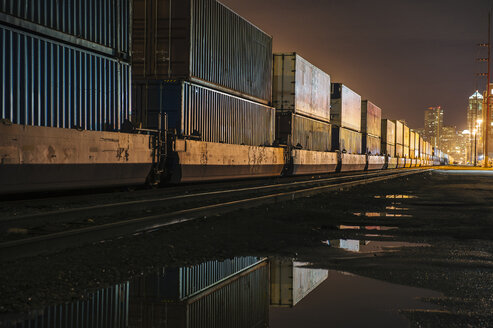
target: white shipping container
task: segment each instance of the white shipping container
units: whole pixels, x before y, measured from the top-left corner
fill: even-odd
[[[287,54],[274,54],[273,100],[273,107],[280,110],[289,110],[294,113],[329,122],[330,118],[330,75],[324,72],[304,59],[296,53],[289,53]]]
[[[381,137],[381,108],[380,108],[368,100],[361,101],[361,132],[366,133],[369,135],[376,137]]]
[[[331,87],[331,123],[341,127],[351,129],[357,132],[361,132],[361,96],[356,93],[343,84],[335,83]]]
[[[271,305],[279,307],[290,307],[294,306],[304,298],[323,282],[328,278],[328,270],[310,268],[306,267],[309,263],[298,262],[294,262],[290,260],[286,260],[272,259],[270,265],[270,285]]]
[[[404,126],[403,122],[397,120],[393,122],[395,122],[396,132],[395,137],[396,135],[396,144],[401,145],[405,144],[404,143]]]

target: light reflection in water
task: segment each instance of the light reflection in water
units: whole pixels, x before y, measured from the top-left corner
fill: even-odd
[[[365,217],[395,217],[408,218],[413,217],[412,215],[408,214],[395,213],[379,212],[367,212],[363,213],[359,212],[356,212],[352,213],[354,216]]]
[[[391,195],[375,195],[374,198],[379,199],[414,199],[418,198],[417,196],[413,195],[394,194],[393,194]]]
[[[285,314],[297,313],[297,309],[313,311],[321,318],[327,314],[326,302],[334,295],[334,288],[340,284],[340,279],[347,280],[352,288],[344,287],[344,293],[336,292],[338,300],[342,294],[351,293],[351,298],[358,298],[362,286],[354,287],[350,282],[366,281],[363,286],[378,285],[379,296],[384,285],[386,294],[410,288],[391,284],[339,272],[307,267],[308,263],[298,262],[291,259],[269,259],[253,257],[238,257],[230,260],[220,261],[211,261],[188,267],[164,268],[155,273],[138,277],[129,282],[102,289],[92,294],[89,299],[45,308],[14,319],[0,319],[0,326],[21,328],[28,327],[38,328],[45,327],[59,328],[66,327],[94,328],[105,327],[131,328],[136,327],[172,327],[195,328],[210,327],[231,328],[282,327],[299,327],[298,323],[287,321]],[[360,251],[372,243],[355,240],[338,240],[338,246],[349,250]],[[399,306],[390,312],[386,307],[378,312],[380,316],[390,316],[393,326],[402,326],[404,322],[398,314]],[[330,307],[330,317],[353,310],[350,304],[338,304]],[[374,314],[376,310],[370,306],[376,302],[371,302],[364,306],[358,306],[358,315]],[[409,302],[419,296],[438,296],[432,293],[422,290],[419,295],[400,297],[401,302]],[[353,321],[346,317],[344,325],[338,323],[337,327],[353,327]],[[415,303],[421,307],[427,305]]]
[[[343,249],[350,252],[365,253],[385,252],[396,251],[402,247],[428,247],[431,245],[420,243],[415,243],[396,241],[371,241],[348,239],[337,239],[333,240],[326,240],[321,242],[324,244],[333,247]]]
[[[398,229],[398,227],[386,226],[360,226],[344,225],[340,225],[339,224],[338,229],[343,230],[374,230],[383,231],[394,230]]]

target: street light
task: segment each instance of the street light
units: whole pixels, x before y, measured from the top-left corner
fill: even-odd
[[[474,153],[473,162],[473,166],[476,167],[477,161],[477,137],[476,139],[477,134],[477,130],[475,129],[474,128],[472,132],[474,136]]]
[[[481,131],[480,128],[481,125],[483,121],[482,119],[477,119],[476,124],[476,128],[473,130],[474,134],[474,168],[477,164],[477,156],[478,158],[477,151],[477,137],[476,137],[478,132]]]
[[[466,164],[470,163],[469,161],[471,156],[468,156],[469,149],[470,144],[470,140],[468,136],[467,141],[468,139],[467,144],[465,151],[466,151],[465,158],[465,162]],[[462,133],[464,135],[470,136],[471,135],[471,131],[467,130],[463,130]],[[471,151],[472,153],[472,148]]]

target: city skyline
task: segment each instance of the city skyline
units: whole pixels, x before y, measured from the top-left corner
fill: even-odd
[[[346,2],[324,1],[310,1],[308,6],[305,1],[293,0],[286,1],[274,0],[266,2],[259,0],[244,1],[238,0],[223,0],[225,4],[255,24],[261,29],[274,36],[274,52],[296,51],[330,74],[334,82],[341,82],[360,92],[363,98],[368,99],[383,109],[386,119],[405,119],[413,127],[420,127],[422,123],[422,110],[431,106],[441,106],[447,113],[444,123],[466,129],[466,117],[467,99],[476,89],[483,90],[486,82],[475,77],[476,73],[485,72],[485,65],[476,62],[476,57],[484,55],[476,46],[487,39],[487,12],[491,5],[488,0],[462,1],[449,1],[445,7],[441,1],[418,2],[409,0],[400,1],[380,0],[377,4],[360,0]],[[305,17],[311,17],[309,25],[305,23]]]

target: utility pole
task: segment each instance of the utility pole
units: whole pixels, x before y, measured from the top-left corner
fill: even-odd
[[[483,133],[484,143],[483,141],[484,166],[485,168],[489,167],[488,144],[489,140],[489,133],[491,129],[490,116],[491,86],[490,88],[491,74],[491,18],[492,12],[490,8],[488,19],[488,39],[486,45],[488,49],[488,56],[486,61],[487,65],[487,76],[486,91],[487,89],[486,95],[487,99],[486,100],[486,104],[484,124]]]

